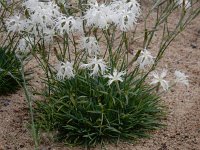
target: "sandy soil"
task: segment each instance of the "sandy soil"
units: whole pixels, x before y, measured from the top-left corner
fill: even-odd
[[[200,17],[199,17],[191,23],[183,33],[178,36],[168,49],[164,58],[162,61],[162,66],[168,66],[168,68],[172,73],[176,69],[184,71],[185,73],[189,75],[190,83],[190,87],[188,88],[182,86],[178,86],[163,96],[162,98],[167,108],[167,114],[166,120],[162,120],[167,126],[163,129],[156,131],[152,134],[152,138],[148,139],[143,139],[134,144],[121,142],[117,145],[107,145],[104,149],[113,150],[200,150],[200,24]],[[22,89],[15,94],[8,96],[0,97],[0,150],[34,150],[30,131],[27,129],[29,116],[28,115],[28,110]],[[73,148],[69,147],[65,148],[62,146],[46,144],[46,145],[41,146],[41,150],[78,150],[85,149],[77,147]],[[35,86],[39,85],[39,82],[35,81]],[[95,150],[101,149],[98,146]]]

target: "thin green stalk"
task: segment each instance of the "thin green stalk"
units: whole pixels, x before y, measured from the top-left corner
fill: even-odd
[[[33,137],[35,150],[39,150],[39,144],[38,135],[35,124],[34,117],[34,113],[32,103],[32,99],[29,92],[26,81],[24,74],[24,66],[22,61],[20,59],[21,64],[21,68],[20,71],[22,76],[23,82],[22,87],[24,91],[26,99],[28,103],[30,114],[31,120],[31,125],[32,135]]]

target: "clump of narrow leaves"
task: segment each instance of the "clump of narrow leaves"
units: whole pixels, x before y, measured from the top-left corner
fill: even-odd
[[[86,73],[81,73],[70,80],[66,79],[61,81],[57,80],[48,83],[50,87],[51,94],[46,97],[46,101],[37,101],[37,107],[36,111],[37,115],[36,121],[39,127],[47,131],[58,131],[56,137],[64,142],[72,144],[79,144],[88,146],[95,145],[99,143],[104,143],[105,141],[121,139],[135,139],[148,136],[147,132],[161,126],[160,120],[163,115],[162,109],[159,103],[159,98],[153,91],[153,89],[148,86],[140,84],[139,80],[133,80],[131,75],[126,77],[126,82],[107,85],[107,79],[100,77],[93,78]]]
[[[14,51],[6,47],[0,47],[0,95],[4,95],[12,93],[19,89],[20,85],[19,84],[23,81],[22,78],[21,74],[19,70],[21,66],[21,64],[19,60],[16,56]]]

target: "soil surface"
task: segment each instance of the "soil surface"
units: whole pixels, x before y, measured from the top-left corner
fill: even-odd
[[[167,115],[166,120],[162,120],[167,126],[164,128],[156,131],[152,133],[152,138],[148,139],[142,139],[132,144],[129,142],[121,142],[117,145],[109,144],[103,149],[112,150],[200,150],[200,17],[198,17],[188,26],[186,30],[179,35],[171,44],[166,52],[165,56],[162,61],[162,66],[167,66],[169,71],[173,72],[177,69],[182,71],[189,75],[190,85],[188,88],[180,85],[165,94],[162,98],[167,108]],[[8,96],[0,97],[0,150],[32,150],[34,149],[30,131],[28,129],[28,122],[29,118],[27,106],[22,89],[15,94]],[[85,148],[77,147],[65,147],[62,145],[52,144],[46,140],[40,150],[80,150]],[[41,85],[36,80],[34,86]],[[101,149],[100,147],[96,147],[95,150]],[[176,20],[176,16],[172,19]]]

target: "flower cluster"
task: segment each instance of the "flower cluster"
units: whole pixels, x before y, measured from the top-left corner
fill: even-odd
[[[135,0],[131,0],[128,2],[125,0],[121,0],[123,1],[114,1],[108,5],[103,4],[99,5],[97,4],[99,3],[91,4],[91,5],[90,9],[87,10],[85,15],[84,18],[87,22],[87,26],[92,26],[97,27],[102,29],[106,29],[112,24],[116,25],[121,31],[126,31],[131,30],[136,23],[138,18],[140,14],[140,7],[139,3]]]
[[[49,42],[53,40],[53,36],[55,35],[55,30],[54,32],[56,18],[57,18],[61,15],[59,11],[59,7],[53,2],[50,2],[52,1],[46,3],[40,2],[37,0],[28,0],[23,3],[23,5],[26,9],[27,12],[28,10],[28,16],[16,15],[10,18],[6,21],[7,28],[9,32],[14,32],[23,33],[23,32],[35,37],[42,38],[47,42]]]
[[[90,68],[92,71],[93,72],[89,75],[94,76],[98,75],[98,74],[100,71],[102,75],[104,75],[107,69],[107,67],[105,61],[102,59],[97,59],[96,57],[92,59],[91,58],[88,64],[83,64],[79,67],[84,68]]]
[[[119,72],[115,68],[112,74],[105,74],[108,69],[106,64],[104,60],[102,59],[97,59],[96,57],[92,59],[91,58],[88,64],[83,64],[79,67],[82,69],[89,69],[93,71],[89,74],[94,77],[99,75],[103,75],[103,77],[108,78],[109,78],[108,85],[111,85],[114,81],[118,81],[123,82],[123,80],[122,76],[126,75],[126,73],[125,71]],[[73,67],[72,63],[71,63],[67,61],[66,63],[62,62],[60,62],[57,70],[57,79],[60,80],[64,80],[66,76],[67,78],[68,79],[73,78],[75,76]]]
[[[63,35],[64,33],[68,33],[83,32],[82,21],[82,19],[73,17],[74,16],[66,16],[59,11],[59,7],[52,1],[46,2],[41,2],[38,0],[28,0],[23,3],[23,5],[26,9],[27,12],[28,10],[28,16],[25,16],[25,19],[24,17],[20,15],[16,15],[10,18],[6,21],[6,25],[9,32],[16,32],[20,33],[24,32],[28,34],[34,36],[32,37],[44,38],[45,42],[50,43],[53,39],[53,38],[56,34]]]
[[[165,80],[165,79],[167,75],[167,70],[165,69],[164,68],[160,74],[158,71],[153,71],[151,75],[152,76],[153,76],[152,82],[149,84],[153,85],[154,84],[162,87],[163,89],[163,90],[167,91],[168,90],[170,86],[169,81]],[[189,86],[188,76],[187,76],[183,73],[179,71],[175,71],[174,76],[175,74],[175,79],[173,84],[172,83],[172,87],[173,85],[174,84],[180,83],[183,84],[187,86]]]
[[[124,1],[113,1],[108,5],[102,4],[100,5],[96,2],[90,3],[90,8],[86,11],[84,16],[81,17],[67,16],[59,11],[59,7],[55,3],[51,1],[43,3],[38,0],[28,0],[23,3],[23,5],[28,12],[28,16],[25,17],[25,19],[20,15],[16,15],[8,19],[6,23],[9,32],[19,32],[17,33],[26,32],[32,34],[37,37],[42,33],[45,38],[47,42],[52,41],[53,37],[57,33],[62,35],[66,32],[67,34],[76,32],[83,33],[83,20],[86,20],[86,25],[90,27],[92,26],[104,29],[108,28],[110,24],[114,24],[119,27],[122,31],[126,31],[130,30],[137,21],[140,13],[140,6],[136,0],[132,0],[128,2]]]
[[[72,33],[83,33],[82,20],[80,18],[76,18],[72,16],[68,17],[67,17],[63,15],[61,17],[60,15],[57,19],[55,26],[55,28],[58,34],[59,33],[61,35],[63,35],[65,33],[69,34]]]
[[[7,19],[6,24],[8,32],[16,32],[20,34],[26,33],[26,35],[30,38],[24,37],[19,41],[18,50],[24,53],[28,51],[33,40],[31,37],[34,37],[34,40],[42,38],[45,42],[49,43],[53,41],[54,37],[58,35],[64,38],[66,34],[68,35],[81,34],[79,41],[80,49],[86,51],[87,56],[85,60],[81,62],[81,66],[78,67],[84,69],[88,69],[91,71],[90,75],[94,77],[101,75],[105,77],[110,79],[108,83],[109,85],[113,83],[113,81],[118,81],[122,82],[123,81],[122,77],[127,73],[124,71],[118,72],[116,69],[109,74],[109,70],[113,70],[113,65],[111,68],[109,65],[100,55],[100,47],[96,38],[91,35],[84,36],[84,23],[89,29],[93,28],[99,28],[105,30],[112,26],[117,27],[120,31],[126,32],[132,29],[137,22],[137,20],[140,14],[140,6],[137,0],[114,0],[109,3],[98,4],[96,0],[90,0],[88,5],[86,5],[86,11],[82,13],[82,16],[72,16],[65,14],[61,13],[59,6],[55,2],[51,1],[45,2],[41,2],[38,0],[28,0],[23,3],[23,5],[28,13],[28,15],[16,15]],[[147,67],[151,67],[154,63],[154,58],[151,53],[146,47],[141,52],[137,59],[137,62],[141,70],[145,71]],[[57,78],[61,80],[67,77],[69,79],[75,76],[73,65],[69,60],[65,62],[61,62],[57,70]],[[167,70],[162,70],[164,71],[160,74],[156,71],[152,73],[153,78],[151,84],[158,84],[162,86],[165,91],[170,87],[169,82],[164,79],[167,74]],[[175,76],[178,78],[175,81],[176,83],[181,82],[188,86],[187,76],[179,72],[175,72]],[[185,0],[186,1],[180,0],[176,2],[180,5],[184,3],[187,7],[189,5],[189,1]]]

